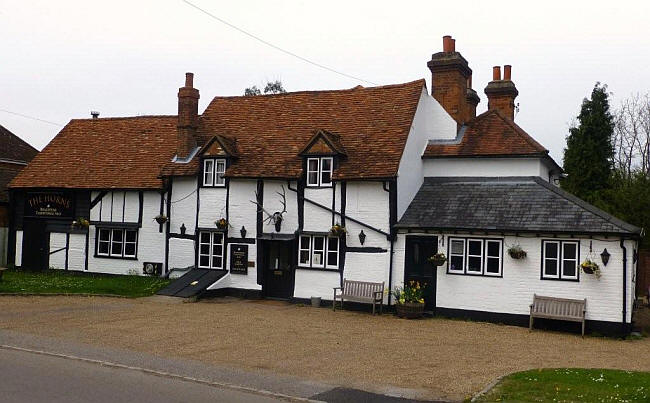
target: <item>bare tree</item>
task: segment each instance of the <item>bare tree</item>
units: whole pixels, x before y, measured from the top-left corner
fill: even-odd
[[[615,126],[613,143],[615,147],[615,163],[616,167],[626,178],[630,178],[633,173],[640,172],[646,176],[650,176],[650,94],[641,95],[637,94],[624,100],[615,115]]]

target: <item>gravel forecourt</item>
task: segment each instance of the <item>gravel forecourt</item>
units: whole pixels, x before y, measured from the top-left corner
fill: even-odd
[[[444,319],[402,320],[390,314],[375,317],[367,313],[314,308],[274,301],[259,301],[222,298],[203,300],[197,303],[179,303],[160,298],[127,299],[96,297],[70,297],[1,296],[0,328],[19,332],[72,340],[93,345],[125,349],[167,357],[197,360],[209,364],[251,370],[263,370],[374,391],[386,386],[421,390],[421,398],[463,399],[479,391],[498,377],[512,372],[542,367],[605,368],[650,371],[650,339],[632,340],[617,340],[546,331],[529,331],[524,328],[494,324]]]

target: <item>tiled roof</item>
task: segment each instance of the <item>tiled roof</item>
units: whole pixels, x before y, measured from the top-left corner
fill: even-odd
[[[397,228],[481,231],[595,234],[640,234],[640,229],[622,221],[545,181],[538,177],[480,178],[447,177],[445,178],[426,178],[423,184],[397,225]]]
[[[175,155],[176,146],[177,116],[143,116],[139,117],[71,120],[62,130],[11,183],[10,187],[47,187],[105,189],[109,188],[140,189],[162,188],[162,182],[159,176],[161,167]]]
[[[11,163],[12,164],[4,163],[0,162],[0,203],[9,203],[9,196],[7,187],[9,183],[25,166]]]
[[[469,121],[460,133],[462,137],[456,142],[430,142],[425,151],[424,156],[429,158],[444,157],[489,156],[516,155],[546,155],[549,151],[536,141],[514,122],[501,114],[498,110],[494,109],[486,112]]]
[[[302,161],[299,154],[312,137],[315,130],[325,130],[340,136],[340,145],[346,152],[347,158],[342,159],[334,177],[350,179],[369,178],[386,178],[396,176],[403,150],[425,82],[419,80],[403,84],[367,88],[361,87],[346,90],[326,91],[309,91],[272,95],[241,97],[215,97],[203,114],[199,129],[199,143],[203,144],[216,134],[236,139],[239,158],[227,170],[226,175],[233,177],[262,177],[295,178],[302,174]],[[162,174],[188,175],[196,172],[198,165],[195,161],[188,164],[167,164]]]
[[[36,149],[4,127],[0,125],[0,159],[5,159],[17,161],[28,162],[39,152]]]

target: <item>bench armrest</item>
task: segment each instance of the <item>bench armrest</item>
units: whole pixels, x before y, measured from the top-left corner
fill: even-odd
[[[376,299],[378,294],[382,296],[383,296],[384,292],[385,291],[374,291],[373,293],[375,296]]]
[[[339,290],[343,290],[343,288],[341,287],[333,287],[333,290],[336,290],[334,291]]]

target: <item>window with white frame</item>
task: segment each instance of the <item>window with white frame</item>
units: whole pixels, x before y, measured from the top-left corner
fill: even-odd
[[[302,234],[299,239],[299,266],[303,267],[338,270],[339,252],[339,238],[320,235],[314,235]]]
[[[137,244],[138,232],[136,229],[112,228],[97,228],[97,234],[96,255],[101,256],[121,258],[136,258],[137,250]]]
[[[313,158],[307,158],[307,186],[312,187],[330,187],[332,184],[331,180],[333,169],[333,157],[315,157]]]
[[[579,241],[544,240],[542,243],[542,250],[543,254],[542,261],[542,279],[578,280]]]
[[[226,160],[222,158],[218,159],[204,159],[203,164],[203,186],[218,187],[225,186],[225,180],[224,176],[226,168]]]
[[[453,238],[449,237],[449,254],[448,273],[487,276],[502,276],[503,247],[503,240],[499,239],[467,238]]]
[[[224,249],[224,234],[220,232],[209,232],[200,232],[199,235],[198,265],[200,268],[223,269],[224,265],[223,253]]]

